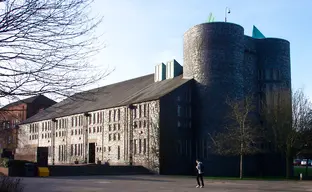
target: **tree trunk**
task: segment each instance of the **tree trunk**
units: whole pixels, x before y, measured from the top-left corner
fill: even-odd
[[[240,154],[240,179],[244,178],[243,177],[243,154]]]

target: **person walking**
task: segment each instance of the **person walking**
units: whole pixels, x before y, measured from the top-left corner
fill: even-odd
[[[204,172],[204,166],[202,162],[200,162],[197,158],[196,163],[197,175],[196,180],[197,178],[197,184],[196,188],[203,188],[204,186],[203,176]],[[201,184],[200,182],[201,180]]]

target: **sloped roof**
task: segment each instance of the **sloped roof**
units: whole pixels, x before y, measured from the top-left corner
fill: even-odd
[[[94,111],[102,109],[111,108],[121,106],[125,106],[134,103],[138,103],[146,101],[156,100],[172,91],[190,80],[191,79],[183,79],[181,75],[172,79],[165,80],[158,82],[154,82],[154,74],[148,75],[113,84],[87,91],[75,94],[71,97],[64,100],[52,106],[22,122],[22,124],[30,123],[45,120],[77,114]]]
[[[32,97],[31,97],[21,100],[14,102],[11,103],[1,108],[2,109],[6,109],[10,107],[22,104],[30,104],[34,102],[38,97],[46,97],[43,95],[37,95]]]

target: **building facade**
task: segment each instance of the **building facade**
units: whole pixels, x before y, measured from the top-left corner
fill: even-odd
[[[259,111],[261,102],[274,103],[276,99],[270,95],[273,91],[283,89],[289,96],[291,92],[290,63],[290,50],[288,41],[274,38],[266,38],[258,39],[246,36],[242,27],[236,24],[220,22],[212,22],[194,26],[184,34],[184,62],[182,66],[175,60],[157,65],[153,74],[110,85],[97,89],[77,94],[78,98],[89,98],[87,99],[67,99],[47,109],[42,113],[26,120],[23,125],[25,145],[19,147],[24,148],[43,146],[49,147],[49,163],[72,163],[76,160],[83,162],[95,163],[98,159],[103,162],[108,161],[112,164],[140,164],[156,170],[163,174],[185,174],[194,173],[194,160],[199,157],[206,165],[212,176],[216,172],[215,167],[223,166],[226,161],[226,169],[231,170],[228,175],[235,174],[238,170],[233,160],[216,158],[212,153],[208,134],[214,131],[222,130],[225,124],[224,117],[230,111],[226,105],[226,98],[241,99],[251,94]],[[251,167],[256,167],[258,163],[251,163]]]
[[[3,149],[14,152],[17,146],[18,140],[17,135],[18,129],[18,125],[23,121],[39,112],[39,111],[49,107],[56,103],[56,102],[42,95],[39,95],[15,102],[7,105],[0,109],[0,148]]]

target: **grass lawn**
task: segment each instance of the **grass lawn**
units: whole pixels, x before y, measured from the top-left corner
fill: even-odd
[[[305,176],[306,174],[306,167],[304,166],[294,166],[294,176],[299,176],[300,173],[304,174],[302,175]],[[308,167],[308,176],[312,176],[312,167]]]

